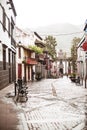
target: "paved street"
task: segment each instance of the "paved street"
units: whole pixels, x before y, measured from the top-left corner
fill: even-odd
[[[33,82],[28,84],[28,101],[25,103],[19,103],[21,102],[15,103],[15,109],[19,110],[19,116],[21,120],[21,121],[18,126],[17,125],[18,130],[87,130],[87,125],[86,127],[87,121],[86,122],[87,116],[87,89],[84,88],[84,86],[79,86],[81,85],[76,86],[75,83],[72,83],[69,78],[65,77],[57,79],[44,79],[38,82]],[[14,98],[9,98],[7,97],[3,100],[5,101],[14,104],[13,99]],[[10,93],[13,95],[13,92]]]
[[[87,89],[86,89],[82,86],[77,86],[73,83],[71,82],[69,78],[65,77],[57,79],[45,79],[39,82],[31,83],[29,86],[29,90],[28,99],[27,103],[19,103],[16,105],[21,106],[21,109],[23,109],[25,113],[26,120],[28,127],[29,130],[87,130],[86,124],[86,120],[87,98]]]

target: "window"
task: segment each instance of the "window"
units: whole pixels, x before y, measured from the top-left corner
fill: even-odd
[[[0,3],[0,23],[2,23],[2,7]]]
[[[3,9],[3,28],[4,32],[6,28],[6,15],[4,7]]]
[[[16,47],[16,43],[14,39],[14,28],[15,24],[12,17],[11,18],[11,33],[10,31],[11,37],[11,44],[15,47]]]
[[[8,33],[10,37],[10,20],[8,18]]]
[[[11,28],[10,20],[5,11],[5,9],[0,3],[0,14],[1,12],[0,17],[0,22],[2,25],[3,31],[7,31],[8,33],[8,35],[10,38]]]
[[[20,78],[21,80],[22,76],[22,65],[20,64],[18,64],[18,78]]]
[[[21,58],[21,48],[19,46],[18,51],[18,57]]]
[[[14,28],[15,24],[13,18],[11,16],[11,36],[13,37],[14,32]]]

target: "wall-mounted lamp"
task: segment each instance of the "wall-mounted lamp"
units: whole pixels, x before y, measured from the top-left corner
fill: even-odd
[[[19,44],[21,44],[21,41],[19,41]]]

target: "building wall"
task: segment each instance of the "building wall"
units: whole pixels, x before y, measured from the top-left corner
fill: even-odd
[[[27,51],[22,47],[20,46],[17,46],[16,51],[16,80],[18,80],[19,76],[18,78],[18,74],[19,68],[18,70],[18,65],[21,64],[22,69],[21,74],[21,78],[22,80],[25,76],[26,78],[27,83],[29,81],[31,81],[31,77],[32,79],[31,75],[31,71],[32,67],[35,72],[35,66],[34,65],[30,65],[23,63],[24,59],[24,57],[28,57]],[[20,47],[21,52],[21,56],[19,59],[19,47]]]
[[[22,64],[22,62],[24,59],[24,52],[22,47],[20,47],[20,58],[19,55],[19,47],[16,47],[16,81],[18,78],[18,64],[21,64],[22,68],[22,73],[21,71],[22,74],[22,78],[21,76],[22,80],[24,76],[24,64]]]
[[[13,1],[11,6],[10,4],[11,3],[7,4],[7,0],[1,0],[0,3],[0,89],[4,88],[5,87],[10,83],[12,83],[15,79],[16,75],[15,71],[16,72],[15,64],[16,62],[16,51],[15,46],[16,48],[15,37],[15,23],[16,15],[13,10],[14,9],[10,9],[10,8],[13,4]]]
[[[23,30],[17,27],[16,28],[16,42],[19,43],[19,42],[24,45],[26,46],[33,45],[34,45],[34,41],[35,41],[34,37],[34,33],[30,30],[26,31],[28,30]]]
[[[86,63],[85,56],[85,52],[80,46],[77,50],[77,75],[78,75],[83,78],[85,79],[86,74],[86,70],[85,72],[86,68]]]
[[[17,55],[16,53],[16,61],[17,59],[16,66],[16,81],[18,78],[18,64],[21,64],[22,66],[22,78],[21,76],[22,80],[25,76],[26,80],[27,81],[31,81],[32,79],[31,73],[32,73],[31,69],[33,68],[35,72],[35,65],[31,65],[23,63],[22,60],[23,62],[25,57],[28,58],[33,58],[34,60],[35,56],[35,52],[33,53],[32,51],[32,54],[28,52],[26,48],[30,45],[34,45],[34,41],[35,41],[34,37],[34,33],[33,32],[28,30],[29,31],[23,30],[19,29],[21,28],[16,27],[16,42],[18,46],[17,45],[16,51]],[[21,56],[19,59],[19,46],[20,48],[21,52]]]

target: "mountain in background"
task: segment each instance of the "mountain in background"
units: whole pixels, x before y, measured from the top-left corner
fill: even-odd
[[[82,37],[84,33],[83,31],[84,25],[74,25],[67,23],[60,23],[52,25],[41,27],[39,27],[33,30],[35,31],[43,38],[44,38],[49,35],[51,35],[56,38],[57,44],[57,52],[61,49],[64,51],[62,52],[66,52],[67,56],[70,56],[70,50],[72,43],[73,38],[76,37],[82,38]]]

